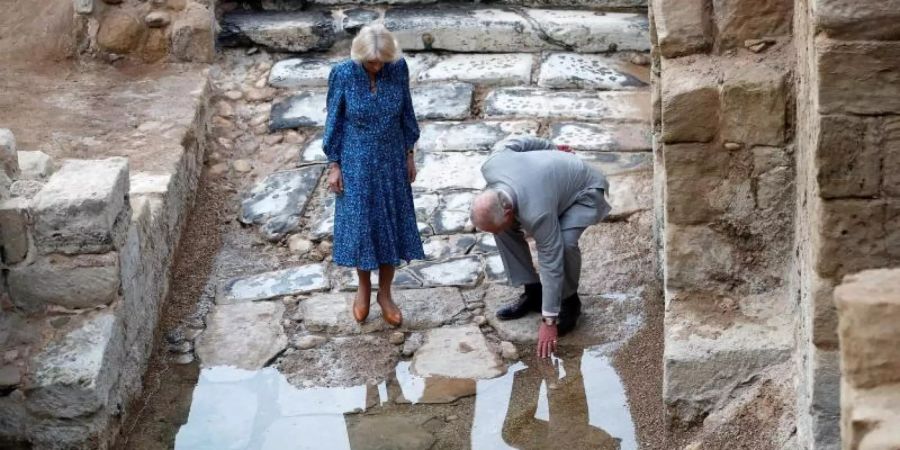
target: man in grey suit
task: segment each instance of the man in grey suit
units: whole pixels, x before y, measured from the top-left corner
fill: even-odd
[[[581,257],[578,241],[586,228],[603,220],[611,209],[605,198],[609,186],[605,176],[591,168],[565,147],[558,147],[549,140],[527,136],[519,136],[506,139],[496,144],[491,155],[481,168],[488,187],[474,199],[471,211],[472,223],[480,230],[493,233],[510,283],[515,286],[524,286],[524,293],[515,301],[496,312],[500,320],[518,319],[533,311],[543,313],[538,332],[538,355],[545,358],[556,350],[556,339],[574,329],[582,306],[577,294],[580,277]],[[540,274],[534,269],[530,250],[523,231],[535,238]]]

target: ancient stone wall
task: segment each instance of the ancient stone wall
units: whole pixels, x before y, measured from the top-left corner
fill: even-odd
[[[791,117],[793,108],[790,36],[792,5],[790,0],[747,1],[657,0],[652,3],[656,84],[656,177],[660,206],[666,300],[665,398],[673,422],[696,422],[735,396],[753,378],[788,359],[792,345],[787,283],[792,237],[793,188],[794,170]]]
[[[841,379],[841,432],[844,449],[874,449],[895,447],[900,441],[900,429],[896,425],[900,420],[900,348],[897,344],[900,340],[900,330],[897,326],[900,321],[900,269],[876,269],[849,276],[835,290],[835,298],[839,319],[839,328]]]
[[[110,436],[114,435],[129,403],[139,393],[162,303],[168,292],[169,269],[187,211],[197,185],[204,149],[203,127],[206,108],[200,101],[198,112],[181,141],[183,150],[173,173],[129,171],[128,159],[119,157],[96,160],[66,160],[56,163],[43,152],[17,151],[14,134],[0,128],[0,244],[2,260],[2,288],[0,302],[0,445],[25,441],[37,448],[105,448]]]
[[[214,17],[210,0],[73,0],[75,12],[79,15],[82,31],[78,38],[81,52],[95,53],[113,60],[125,56],[135,57],[148,62],[164,60],[175,61],[210,62],[214,55]]]
[[[840,384],[837,320],[832,293],[834,288],[845,275],[871,268],[896,266],[900,257],[900,178],[900,105],[897,88],[900,77],[900,1],[875,1],[817,0],[797,2],[796,26],[798,83],[798,128],[798,193],[796,262],[798,302],[801,308],[797,330],[798,431],[800,442],[811,448],[838,448],[840,440],[838,433]]]

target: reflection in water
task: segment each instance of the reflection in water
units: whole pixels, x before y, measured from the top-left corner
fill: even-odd
[[[416,404],[444,403],[475,394],[474,408],[463,417],[471,417],[470,445],[473,450],[558,448],[560,444],[579,449],[637,449],[635,432],[622,383],[609,361],[607,352],[598,347],[577,351],[551,363],[535,363],[532,368],[521,362],[512,365],[504,376],[489,380],[466,380],[420,377],[411,372],[409,362],[399,362],[392,377],[376,386],[365,386],[299,389],[288,383],[284,376],[273,368],[251,371],[225,367],[202,369],[187,422],[178,432],[174,448],[181,450],[258,449],[262,450],[301,449],[349,449],[360,442],[349,434],[345,414],[369,410],[377,416],[381,409],[405,404],[415,414]],[[461,403],[456,407],[468,409],[472,403]],[[409,427],[408,432],[430,434]]]

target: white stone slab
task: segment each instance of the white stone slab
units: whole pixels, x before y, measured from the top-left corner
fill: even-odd
[[[326,91],[305,91],[273,104],[270,114],[269,127],[272,130],[301,127],[321,127],[325,125],[326,115]]]
[[[329,74],[334,61],[327,60],[316,58],[290,58],[275,63],[269,73],[268,84],[274,87],[289,89],[327,86]]]
[[[446,50],[462,52],[515,52],[533,50],[543,48],[546,44],[537,34],[527,19],[516,12],[500,9],[473,9],[470,5],[455,8],[397,9],[388,10],[385,15],[385,24],[393,33],[403,48],[409,50]]]
[[[444,260],[417,264],[410,269],[428,286],[436,287],[441,286],[449,286],[474,287],[480,278],[482,267],[481,257],[474,255],[469,256],[455,257]]]
[[[274,357],[287,347],[288,341],[282,325],[285,306],[280,302],[248,302],[229,305],[216,305],[207,318],[207,327],[197,340],[196,351],[203,367],[230,366],[249,370],[262,368]]]
[[[414,87],[411,91],[414,109],[419,120],[455,120],[464,119],[469,116],[474,91],[472,85],[466,83],[452,82],[454,83],[425,84]]]
[[[303,148],[301,152],[301,162],[306,163],[324,162],[328,160],[323,149],[323,139],[321,135],[318,135],[308,142]]]
[[[650,121],[650,97],[648,92],[597,92],[575,91],[554,91],[535,88],[500,88],[490,93],[485,101],[485,115],[489,117],[527,117],[550,118],[567,118],[587,120]]]
[[[485,257],[485,274],[488,279],[495,282],[503,282],[508,278],[500,254],[493,254]]]
[[[53,173],[55,166],[51,157],[45,153],[40,151],[17,151],[18,166],[20,171],[17,178],[21,180],[43,180],[47,178]]]
[[[542,87],[555,88],[612,90],[629,90],[645,88],[649,85],[649,68],[636,65],[624,60],[620,57],[612,57],[604,55],[571,53],[552,53],[544,57],[541,65],[538,85]]]
[[[448,234],[459,233],[465,231],[472,231],[475,227],[471,224],[470,217],[470,206],[475,195],[473,191],[462,192],[446,193],[442,196],[442,202],[435,214],[432,224],[433,225],[435,234]]]
[[[318,211],[315,212],[313,216],[314,218],[310,227],[310,236],[312,239],[319,240],[332,236],[334,227],[335,203],[335,196],[329,193],[323,203],[319,207]]]
[[[261,13],[240,10],[224,14],[219,21],[219,31],[216,42],[223,46],[242,46],[251,43],[277,50],[297,53],[318,50],[327,50],[335,43],[336,27],[335,20],[330,11],[293,11]]]
[[[489,151],[495,143],[513,134],[526,134],[535,135],[539,128],[539,122],[531,120],[521,120],[503,122],[499,121],[457,122],[433,122],[422,125],[420,137],[417,146],[420,151]]]
[[[589,10],[576,9],[568,10],[528,9],[526,13],[541,29],[549,40],[569,46],[572,50],[585,53],[617,51],[650,51],[650,42],[648,22],[646,14],[626,13],[599,13]]]
[[[429,221],[440,203],[440,197],[438,194],[420,193],[414,193],[414,203],[417,217],[419,221],[425,222]]]
[[[415,354],[412,365],[412,372],[423,377],[435,376],[462,379],[488,379],[497,377],[506,373],[506,368],[501,359],[489,346],[486,339],[477,326],[471,324],[466,326],[440,328],[429,331],[426,335],[425,342]]]
[[[249,197],[242,202],[241,206],[240,221],[246,224],[262,224],[261,231],[270,241],[277,241],[298,227],[301,215],[315,188],[324,169],[323,165],[314,165],[293,170],[278,172],[271,174],[257,184],[251,191]]]
[[[550,130],[551,139],[554,143],[569,145],[574,151],[632,152],[652,151],[651,130],[649,124],[562,122],[552,123]]]
[[[478,84],[499,86],[529,84],[531,80],[531,75],[534,58],[531,54],[523,53],[510,53],[508,54],[458,54],[447,57],[437,62],[418,76],[418,81],[463,81]]]
[[[282,296],[314,292],[328,289],[330,284],[325,275],[325,264],[311,264],[302,266],[254,275],[230,280],[224,285],[217,299],[217,304],[229,304],[269,299]]]
[[[414,188],[432,191],[448,189],[482,189],[486,184],[479,169],[487,157],[487,153],[466,152],[464,153],[431,153],[425,154],[414,184]]]

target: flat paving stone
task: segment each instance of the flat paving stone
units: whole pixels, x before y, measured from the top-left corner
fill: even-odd
[[[442,195],[442,201],[435,214],[432,223],[435,234],[452,234],[467,231],[472,231],[474,228],[470,220],[470,206],[475,196],[475,192],[467,192],[456,192],[446,193]]]
[[[417,118],[421,120],[445,120],[464,119],[469,116],[474,90],[471,84],[455,82],[450,83],[432,84],[415,86],[411,90],[413,105]]]
[[[381,310],[373,294],[368,321],[362,324],[357,323],[352,316],[352,305],[355,293],[339,293],[335,294],[321,294],[302,301],[299,306],[297,318],[302,320],[308,331],[343,335],[362,334],[389,329],[381,316]],[[444,287],[429,289],[400,289],[393,291],[394,300],[403,313],[404,320],[401,330],[422,330],[437,327],[450,322],[465,312],[465,306],[461,295],[457,289]]]
[[[417,146],[419,151],[430,152],[457,151],[488,151],[499,141],[513,134],[523,134],[536,135],[539,128],[539,122],[530,120],[520,120],[518,121],[482,121],[465,123],[457,122],[433,122],[422,125],[420,137]]]
[[[506,367],[498,354],[491,350],[486,339],[477,326],[470,324],[463,326],[438,328],[426,332],[425,342],[415,354],[412,364],[412,372],[423,377],[441,377],[463,379],[489,379],[503,375],[506,371]]]
[[[392,286],[401,289],[414,289],[423,287],[423,282],[416,277],[407,267],[396,269]],[[335,272],[334,277],[338,281],[341,291],[356,291],[359,286],[357,273],[355,269],[341,267]],[[376,270],[371,273],[371,280],[373,284],[373,290],[378,290],[378,271]]]
[[[327,161],[327,157],[324,153],[323,146],[323,138],[321,134],[317,134],[306,144],[304,146],[301,151],[300,158],[301,163],[314,163]]]
[[[325,87],[328,83],[328,78],[334,61],[318,58],[291,58],[276,62],[270,71],[268,81],[269,85],[277,88],[290,89],[316,87]]]
[[[234,11],[223,15],[219,22],[220,30],[217,37],[218,44],[227,47],[257,45],[276,50],[291,52],[303,52],[330,49],[336,40],[335,23],[330,11],[304,11],[264,12]]]
[[[536,88],[515,87],[517,88],[499,88],[490,93],[485,100],[485,115],[489,117],[527,117],[550,118],[566,118],[586,120],[650,121],[650,97],[648,92],[640,91],[609,92],[603,91],[596,92],[582,91],[555,91]]]
[[[419,221],[425,222],[429,221],[440,204],[440,195],[433,193],[424,193],[418,192],[414,194],[414,199],[413,197],[417,217]]]
[[[449,56],[437,62],[432,66],[418,75],[418,81],[463,81],[478,84],[500,86],[530,84],[534,58],[531,54],[523,53],[511,53],[507,54],[458,54]]]
[[[543,58],[541,65],[538,86],[552,88],[583,89],[616,90],[629,90],[646,88],[649,84],[650,75],[648,67],[635,65],[618,57],[612,57],[604,55],[569,53],[551,53]]]
[[[557,9],[528,9],[524,11],[534,24],[539,24],[540,29],[546,39],[558,44],[562,44],[577,52],[584,53],[625,51],[650,51],[649,23],[646,14],[634,13],[600,13],[584,9],[561,10]]]
[[[474,287],[477,283],[480,277],[482,266],[481,257],[474,255],[457,257],[439,261],[419,263],[411,267],[417,277],[423,281],[426,286],[447,286]]]
[[[495,282],[504,282],[508,279],[501,257],[498,252],[493,254],[486,255],[484,259],[485,263],[485,274],[488,280]]]
[[[652,150],[651,131],[649,125],[643,124],[617,123],[556,122],[550,125],[550,138],[554,143],[569,145],[574,151],[632,152],[647,151]]]
[[[321,240],[332,236],[334,227],[335,201],[335,196],[329,193],[320,206],[314,216],[309,233],[311,238],[315,240]]]
[[[642,211],[651,211],[653,206],[653,157],[651,153],[627,153],[615,152],[595,153],[575,152],[589,164],[606,175],[609,185],[608,200],[613,209],[610,213],[610,218],[621,218]]]
[[[262,368],[273,358],[287,347],[288,339],[282,326],[282,321],[285,308],[281,302],[248,302],[235,304],[216,305],[207,318],[207,328],[196,340],[196,352],[203,367],[230,366],[249,370]]]
[[[270,130],[276,130],[303,127],[324,127],[326,118],[326,91],[305,91],[273,104],[270,113],[269,126]]]
[[[476,252],[485,253],[492,253],[497,251],[497,246],[495,238],[493,234],[487,233],[478,233],[475,249]]]
[[[602,152],[576,152],[576,155],[608,177],[618,175],[632,173],[652,171],[653,157],[651,153]]]
[[[312,264],[301,266],[232,279],[224,284],[217,299],[217,304],[230,304],[250,302],[284,296],[315,292],[330,288],[330,284],[325,275],[325,264]]]
[[[312,193],[316,187],[323,170],[323,166],[311,166],[298,169],[273,173],[258,183],[250,192],[249,197],[242,202],[239,220],[246,224],[263,224],[263,233],[271,240],[277,240],[296,228]]]
[[[431,191],[454,189],[467,189],[478,190],[484,188],[486,184],[479,170],[489,154],[477,152],[449,152],[447,153],[428,153],[423,155],[423,159],[413,187],[420,190]]]
[[[466,254],[474,247],[476,240],[475,236],[471,234],[458,234],[449,236],[434,236],[427,239],[423,244],[427,260],[435,260],[442,259],[453,256],[461,256]]]
[[[281,357],[274,366],[282,373],[292,385],[309,388],[338,387],[345,389],[344,395],[353,393],[352,398],[357,399],[357,389],[362,392],[362,404],[358,406],[359,410],[366,410],[366,390],[378,387],[370,382],[382,383],[398,363],[399,356],[395,346],[390,344],[383,334],[367,334],[363,335],[330,337],[327,342],[313,349],[291,352]],[[330,407],[337,399],[324,399],[327,403],[311,405],[301,397],[290,398],[284,398],[283,409],[295,414],[311,413],[311,407]],[[279,448],[295,448],[292,444]],[[341,424],[345,418],[341,415]],[[331,448],[318,446],[314,448]]]

